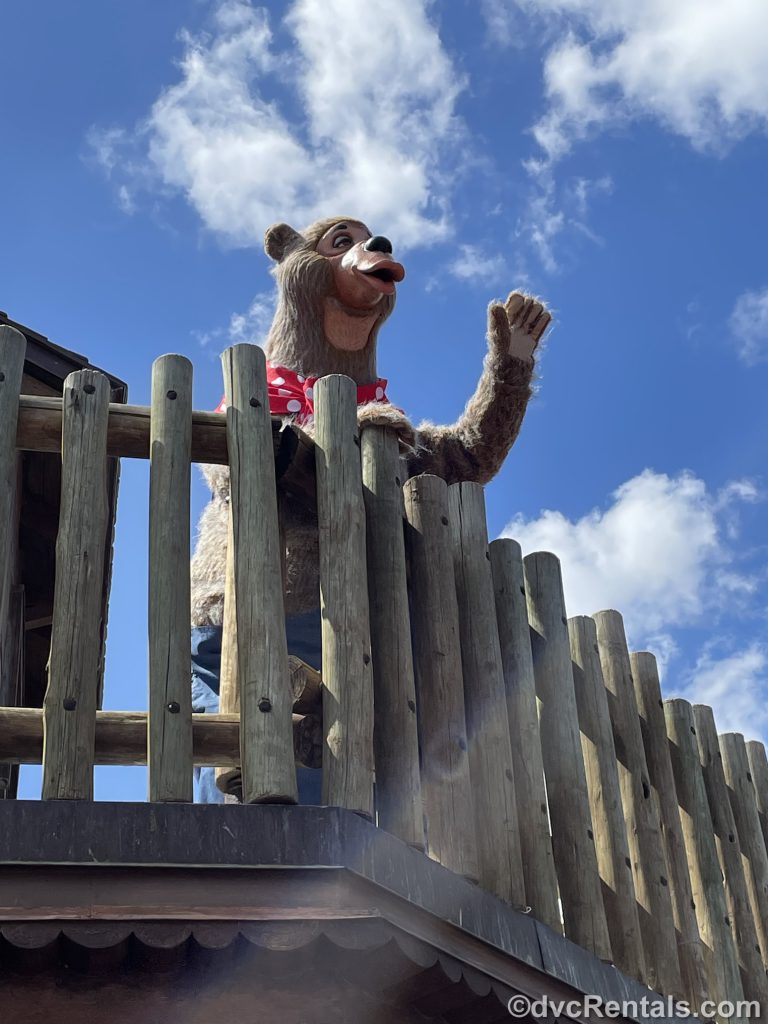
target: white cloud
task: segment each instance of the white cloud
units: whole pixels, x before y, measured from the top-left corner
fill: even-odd
[[[429,0],[388,0],[387,4],[370,5],[351,0],[293,0],[282,25],[292,38],[286,46],[275,42],[266,11],[243,0],[219,0],[211,36],[185,36],[179,81],[161,93],[133,141],[161,184],[184,194],[209,228],[237,245],[260,243],[265,227],[277,219],[292,220],[298,227],[332,211],[355,213],[403,245],[429,244],[448,233],[447,200],[448,184],[440,178],[439,161],[444,148],[453,148],[461,132],[453,107],[463,84],[443,50],[437,29],[428,16]],[[115,173],[117,151],[126,141],[125,133],[113,128],[109,133],[92,133],[93,144],[105,167]]]
[[[729,326],[737,345],[740,358],[749,366],[761,362],[768,361],[768,286],[760,291],[748,291],[739,296],[730,317]]]
[[[463,244],[458,247],[458,254],[449,266],[449,272],[454,276],[462,280],[469,281],[478,280],[486,283],[499,280],[505,273],[507,269],[504,258],[499,254],[485,254],[479,246],[468,244]]]
[[[688,472],[674,477],[646,470],[618,487],[607,509],[595,509],[578,520],[570,520],[560,512],[545,510],[533,521],[516,516],[502,532],[519,540],[525,552],[550,549],[561,559],[568,615],[587,614],[612,606],[622,612],[634,643],[650,644],[651,638],[661,636],[657,648],[672,651],[664,638],[669,628],[696,622],[704,612],[712,611],[754,590],[752,578],[739,572],[725,536],[724,524],[734,502],[753,499],[754,490],[748,481],[739,481],[717,493],[710,493],[704,482]]]
[[[557,159],[590,130],[627,119],[650,116],[700,149],[719,149],[755,130],[764,130],[768,124],[768,5],[761,0],[622,0],[517,0],[518,6],[547,19],[560,16],[556,38],[545,59],[544,73],[549,109],[534,129],[538,141],[550,158]]]
[[[246,312],[232,314],[226,328],[221,327],[208,331],[194,331],[194,336],[203,349],[214,345],[216,358],[223,347],[244,343],[261,345],[265,342],[272,320],[277,298],[275,290],[257,293]]]
[[[677,691],[689,701],[712,707],[719,732],[741,732],[748,738],[762,739],[768,735],[768,650],[764,644],[752,643],[742,650],[718,657],[711,648],[704,651],[682,687]]]

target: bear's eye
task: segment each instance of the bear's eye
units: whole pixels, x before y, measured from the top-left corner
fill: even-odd
[[[352,245],[353,241],[349,234],[340,234],[334,238],[333,244],[333,248],[337,248],[348,247]]]

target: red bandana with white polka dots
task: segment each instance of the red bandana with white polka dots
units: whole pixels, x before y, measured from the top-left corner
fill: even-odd
[[[314,385],[319,378],[315,376],[305,377],[288,368],[267,363],[267,376],[270,411],[273,415],[289,415],[295,417],[297,423],[302,424],[314,416]],[[357,394],[358,405],[370,402],[386,402],[387,379],[378,379],[374,384],[358,385]],[[226,399],[222,398],[215,412],[226,412]]]

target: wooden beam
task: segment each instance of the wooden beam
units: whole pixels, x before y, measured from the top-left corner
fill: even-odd
[[[147,711],[97,711],[96,716],[95,747],[95,763],[103,765],[143,765],[147,763]],[[240,764],[239,741],[239,716],[223,714],[192,714],[193,763],[200,766],[235,766]],[[0,763],[39,764],[42,756],[43,742],[43,710],[35,708],[1,708],[0,713]],[[292,719],[294,754],[297,764],[315,768],[320,768],[321,727],[319,715],[294,715]]]

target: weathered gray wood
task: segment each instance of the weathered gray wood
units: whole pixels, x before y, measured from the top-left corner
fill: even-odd
[[[426,817],[428,851],[430,856],[455,873],[477,880],[478,871],[466,735],[465,712],[457,604],[449,527],[447,484],[436,476],[422,475],[410,479],[403,488],[407,521],[406,544],[410,573],[413,640],[421,756],[422,795]]]
[[[688,858],[693,894],[706,963],[710,998],[716,1002],[744,999],[737,957],[728,919],[724,890],[698,748],[692,707],[686,700],[664,700],[665,718],[670,745],[676,790],[681,811],[681,821]]]
[[[691,881],[675,786],[658,672],[655,657],[649,652],[635,652],[629,657],[650,782],[657,795],[665,851],[669,870],[680,967],[688,1001],[698,1010],[707,996],[707,976],[703,950],[693,900]]]
[[[448,488],[448,497],[455,579],[458,606],[468,748],[476,826],[480,882],[483,887],[516,906],[526,906],[511,745],[488,545],[483,488],[477,483],[457,483]]]
[[[714,716],[711,708],[703,705],[694,705],[693,710],[699,754],[720,864],[723,874],[728,915],[739,961],[745,998],[755,999],[768,1007],[768,980],[763,963],[746,885],[740,842],[726,784]]]
[[[489,547],[511,743],[526,900],[536,918],[558,932],[562,932],[555,865],[549,826],[546,791],[526,602],[521,546],[511,538],[492,541]]]
[[[147,711],[97,711],[95,731],[95,765],[142,765],[147,763]],[[238,714],[208,714],[192,714],[193,764],[203,766],[240,766],[240,719]],[[43,711],[36,708],[0,708],[0,759],[12,764],[40,764],[42,755],[43,743]],[[319,716],[294,714],[292,718],[293,754],[296,763],[313,768],[320,768],[319,752],[322,745],[322,724]]]
[[[743,856],[749,897],[764,965],[768,966],[768,859],[760,825],[754,786],[750,770],[744,737],[737,733],[726,733],[719,736],[725,777],[729,791],[729,795]]]
[[[148,732],[149,800],[155,802],[193,800],[192,723],[189,635],[190,611],[190,485],[191,465],[192,363],[181,355],[165,355],[154,361],[152,375],[152,411],[150,449],[149,542],[149,728]]]
[[[366,563],[366,533],[357,419],[357,390],[353,381],[339,374],[319,379],[314,388],[316,427],[316,456],[320,558],[320,593],[322,617],[322,678],[325,686],[323,708],[325,739],[323,777],[323,802],[373,817],[373,684]]]
[[[110,388],[108,379],[97,371],[85,369],[69,375],[63,384],[62,477],[59,531],[56,548],[56,572],[51,646],[47,689],[44,705],[43,799],[93,799],[94,736],[100,656],[100,627],[106,535],[108,526],[106,440]]]
[[[297,802],[297,789],[292,748],[291,717],[292,701],[289,686],[274,465],[264,352],[255,345],[236,345],[222,353],[227,409],[227,439],[229,452],[237,634],[239,688],[241,707],[242,802]]]
[[[559,561],[552,553],[538,552],[524,557],[525,581],[536,687],[540,705],[540,730],[555,858],[566,936],[606,961],[613,961],[594,843],[584,763],[582,753],[567,624]]]
[[[606,689],[599,655],[595,623],[589,616],[579,616],[568,619],[574,682],[587,784],[598,864],[603,884],[603,896],[614,961],[621,970],[641,981],[645,980],[646,969],[638,911],[622,805],[619,777]]]
[[[766,847],[768,850],[768,758],[764,744],[758,741],[753,740],[746,743],[749,762],[754,785],[761,826]]]
[[[374,692],[374,742],[376,785],[376,811],[379,825],[413,846],[424,848],[424,833],[419,760],[415,686],[408,600],[403,524],[404,513],[399,444],[395,433],[379,427],[363,429],[361,439],[363,488],[366,516],[367,562]]]
[[[679,965],[672,904],[665,860],[658,809],[653,797],[644,748],[622,617],[618,612],[609,610],[595,614],[599,653],[608,694],[615,747],[620,764],[619,777],[637,898],[641,908],[641,924],[649,986],[667,996],[685,997]]]
[[[13,577],[15,548],[15,522],[17,467],[17,456],[15,442],[20,393],[26,347],[26,340],[20,332],[6,325],[0,325],[0,625],[7,621],[10,589]],[[4,670],[0,663],[0,673]]]

